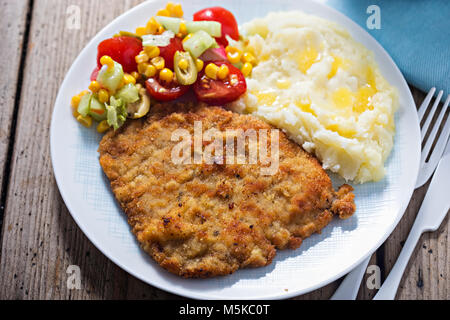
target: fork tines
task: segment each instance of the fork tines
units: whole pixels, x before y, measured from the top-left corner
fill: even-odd
[[[450,95],[448,95],[436,120],[431,126],[431,124],[434,118],[443,94],[443,90],[439,91],[433,105],[429,108],[432,99],[437,89],[432,88],[427,95],[418,110],[418,115],[421,126],[422,149],[421,164],[421,169],[429,169],[433,168],[433,171],[443,152],[450,135],[450,114],[444,124],[445,115],[449,107],[450,99]],[[421,184],[425,181],[417,181]]]

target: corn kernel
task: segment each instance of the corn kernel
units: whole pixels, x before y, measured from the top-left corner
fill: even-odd
[[[183,59],[180,60],[178,64],[178,67],[183,70],[186,70],[187,69],[189,64],[187,60],[183,58]]]
[[[227,46],[225,49],[226,53],[231,53],[240,52],[238,53],[242,54],[241,50],[238,49],[238,48],[231,46]]]
[[[160,35],[161,34],[165,31],[164,27],[160,25],[161,26],[158,26],[156,33],[156,34]]]
[[[210,79],[217,80],[217,74],[219,70],[219,67],[213,63],[209,63],[206,67],[205,69],[205,73]]]
[[[204,61],[200,59],[196,59],[196,67],[198,72],[200,72],[203,68],[204,65]]]
[[[147,34],[146,29],[145,27],[137,27],[135,31],[136,35],[141,36],[145,35]]]
[[[172,17],[172,13],[174,9],[175,4],[174,3],[170,1],[170,2],[167,3],[165,9],[168,10],[168,11]]]
[[[147,46],[143,48],[145,52],[149,58],[150,59],[151,59],[160,55],[160,51],[159,47],[155,46]]]
[[[168,2],[166,6],[166,8],[169,12],[171,17],[175,17],[179,18],[183,17],[183,12],[181,4],[175,4],[172,2]]]
[[[241,70],[244,76],[246,77],[250,75],[252,71],[253,67],[252,64],[247,62],[246,64],[245,62]]]
[[[161,70],[164,69],[165,65],[165,61],[163,57],[159,56],[158,56],[151,59],[151,63],[154,65],[157,70]]]
[[[217,77],[222,80],[224,80],[229,74],[229,69],[227,65],[223,64],[224,65],[221,65],[217,73]]]
[[[181,22],[180,25],[179,29],[179,33],[184,36],[187,35],[187,30],[185,22]]]
[[[235,51],[233,51],[227,52],[227,58],[229,61],[229,62],[233,64],[236,63],[240,62],[241,58],[241,53],[237,50]]]
[[[104,103],[109,101],[109,95],[108,91],[104,89],[100,89],[98,92],[98,96],[99,102]]]
[[[80,95],[76,95],[72,97],[71,101],[71,105],[73,108],[77,108],[81,100],[81,96]]]
[[[256,59],[251,53],[247,52],[242,55],[242,62],[247,63],[247,62],[253,64],[257,63],[256,62]]]
[[[108,56],[102,56],[100,60],[100,63],[103,65],[107,65],[108,67],[108,69],[112,69],[114,66],[114,62],[112,58]]]
[[[137,65],[138,71],[140,74],[144,74],[147,69],[147,67],[150,65],[147,63],[141,63]]]
[[[173,10],[172,15],[175,17],[182,18],[184,14],[181,4],[177,3],[179,4],[175,4]]]
[[[96,81],[92,81],[89,86],[88,88],[94,93],[98,92],[101,88],[101,87],[100,83]]]
[[[166,9],[160,9],[157,13],[156,15],[159,16],[164,16],[168,17],[170,16],[170,12]]]
[[[185,37],[184,38],[182,41],[183,43],[188,40],[193,36],[193,33],[190,33]]]
[[[80,116],[80,115],[75,107],[72,111],[72,115],[76,118],[79,116]]]
[[[138,72],[134,71],[131,73],[131,75],[135,80],[139,80],[140,76],[140,74]]]
[[[149,34],[157,34],[159,29],[161,26],[155,19],[153,16],[147,23],[145,29],[146,27],[146,33]]]
[[[140,52],[140,54],[135,57],[135,59],[136,63],[140,64],[141,63],[148,62],[149,60],[149,56],[144,52]]]
[[[169,83],[173,80],[173,73],[170,69],[166,68],[165,68],[161,70],[159,74],[159,77],[161,80],[166,82]]]
[[[130,74],[125,73],[124,76],[125,85],[126,84],[134,84],[136,83],[136,79]]]
[[[77,121],[81,123],[84,126],[88,128],[92,125],[92,118],[89,116],[85,116],[85,117],[81,115],[80,114],[77,118],[76,117]]]
[[[157,71],[155,67],[155,66],[149,64],[149,66],[148,64],[144,73],[145,76],[149,78],[150,77],[151,77],[155,76]]]
[[[104,120],[100,122],[97,127],[97,132],[102,133],[106,132],[109,128],[109,125],[107,121],[108,120]]]

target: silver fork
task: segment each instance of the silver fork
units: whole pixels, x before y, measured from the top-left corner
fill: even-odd
[[[430,155],[430,151],[439,129],[442,123],[450,102],[450,95],[448,95],[443,107],[424,145],[424,140],[443,94],[442,89],[437,96],[424,123],[421,128],[422,149],[419,175],[417,179],[415,187],[416,189],[424,185],[429,179],[433,173],[443,153],[450,134],[450,115],[449,115],[433,150]],[[355,300],[360,287],[361,282],[366,271],[370,258],[370,256],[349,273],[342,282],[330,300]],[[436,89],[433,87],[428,93],[418,110],[419,123],[421,123],[429,106]]]

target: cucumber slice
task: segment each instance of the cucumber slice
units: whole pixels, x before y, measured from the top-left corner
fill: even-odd
[[[117,98],[122,100],[125,104],[137,102],[140,99],[138,90],[134,84],[130,83],[129,83],[119,90],[115,96]]]
[[[107,121],[109,125],[114,127],[114,130],[116,130],[121,126],[122,126],[126,119],[126,111],[124,107],[124,105],[121,99],[117,99],[113,97],[111,97],[110,101],[110,105],[106,105],[107,115]]]
[[[105,120],[107,117],[107,113],[105,105],[99,102],[98,99],[93,96],[92,96],[91,100],[90,105],[89,115],[95,120],[99,122]]]
[[[206,31],[200,30],[193,34],[194,35],[183,43],[183,47],[185,51],[189,51],[192,55],[193,57],[197,58],[201,55],[208,49],[213,46],[217,44],[214,38],[210,36]]]
[[[89,93],[84,95],[83,96],[81,99],[77,109],[78,113],[85,117],[89,114],[90,108],[90,104],[92,96],[92,95],[93,94]]]
[[[123,78],[124,74],[122,66],[118,63],[114,61],[114,67],[110,70],[107,65],[102,66],[102,67],[99,72],[97,77],[97,81],[103,85],[105,87],[111,92],[115,92],[116,90],[119,86],[120,85]]]
[[[201,30],[206,32],[210,35],[214,37],[221,37],[222,34],[221,29],[221,25],[219,22],[215,21],[187,21],[186,24],[186,28],[188,33],[193,33],[197,32]]]
[[[155,19],[157,22],[161,24],[164,28],[164,29],[169,30],[175,33],[176,34],[179,32],[180,28],[181,19],[177,18],[168,17],[162,16],[156,16]]]
[[[115,131],[116,130],[120,127],[120,126],[118,121],[116,108],[114,106],[106,105],[107,113],[107,122],[109,126],[113,126]]]

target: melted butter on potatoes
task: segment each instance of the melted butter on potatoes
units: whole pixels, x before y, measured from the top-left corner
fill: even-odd
[[[392,148],[395,131],[394,114],[398,104],[396,90],[382,77],[371,52],[355,40],[344,30],[332,22],[299,12],[270,13],[266,18],[256,19],[242,26],[242,30],[246,37],[245,49],[253,54],[259,60],[247,82],[248,92],[230,106],[235,111],[252,114],[261,118],[286,131],[292,139],[302,145],[305,150],[315,153],[322,163],[324,168],[338,173],[347,180],[353,180],[359,183],[380,180],[385,174],[384,163]]]

